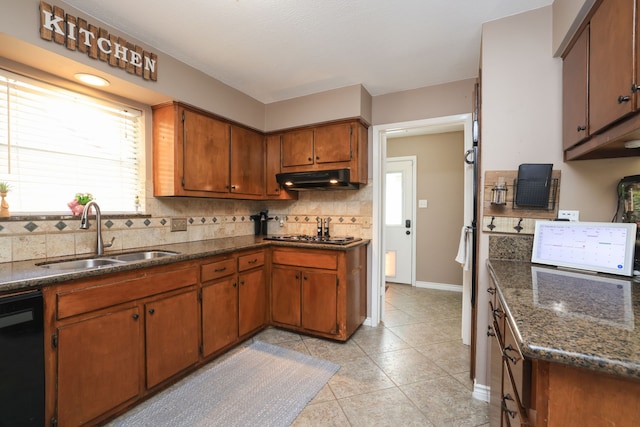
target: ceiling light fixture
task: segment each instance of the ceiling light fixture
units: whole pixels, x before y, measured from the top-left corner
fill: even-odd
[[[76,79],[84,83],[94,86],[102,87],[111,85],[109,81],[101,77],[92,74],[82,73],[78,73],[74,75]]]

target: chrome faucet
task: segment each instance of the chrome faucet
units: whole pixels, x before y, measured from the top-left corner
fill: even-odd
[[[91,201],[86,204],[82,213],[81,218],[80,229],[88,229],[90,225],[88,218],[88,214],[90,210],[90,207],[94,207],[96,211],[96,223],[97,221],[96,232],[97,235],[96,240],[96,255],[99,256],[104,255],[104,251],[105,247],[112,247],[115,237],[112,238],[111,242],[105,245],[103,242],[101,230],[101,213],[100,209],[98,205],[95,201]]]

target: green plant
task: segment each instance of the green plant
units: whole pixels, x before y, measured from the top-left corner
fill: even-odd
[[[93,198],[92,194],[88,193],[76,193],[76,201],[77,199],[79,205],[85,205],[90,202]]]
[[[0,182],[0,193],[7,193],[11,190],[11,186],[9,183],[5,182]]]

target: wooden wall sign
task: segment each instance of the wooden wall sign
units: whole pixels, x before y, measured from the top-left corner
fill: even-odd
[[[89,23],[84,19],[66,14],[62,8],[40,1],[40,38],[63,45],[68,49],[87,54],[90,58],[104,61],[114,67],[120,68],[131,74],[139,75],[146,80],[157,81],[157,55],[146,51],[142,48],[121,38],[108,33],[107,30],[97,27]]]

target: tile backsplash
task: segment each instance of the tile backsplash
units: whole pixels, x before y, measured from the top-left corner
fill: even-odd
[[[349,235],[371,239],[372,201],[372,185],[356,191],[301,192],[297,201],[256,201],[180,198],[161,198],[147,197],[144,215],[102,215],[102,233],[104,242],[108,243],[115,237],[113,244],[106,252],[158,245],[254,234],[254,223],[249,217],[264,209],[269,209],[269,216],[275,218],[268,223],[268,234],[316,234],[316,217],[331,217],[331,234],[335,236]],[[90,254],[95,250],[95,218],[91,218],[90,230],[81,230],[79,217],[66,216],[49,218],[35,216],[24,218],[11,218],[0,222],[0,262],[5,262]],[[170,224],[173,217],[187,218],[187,232],[170,232]]]

